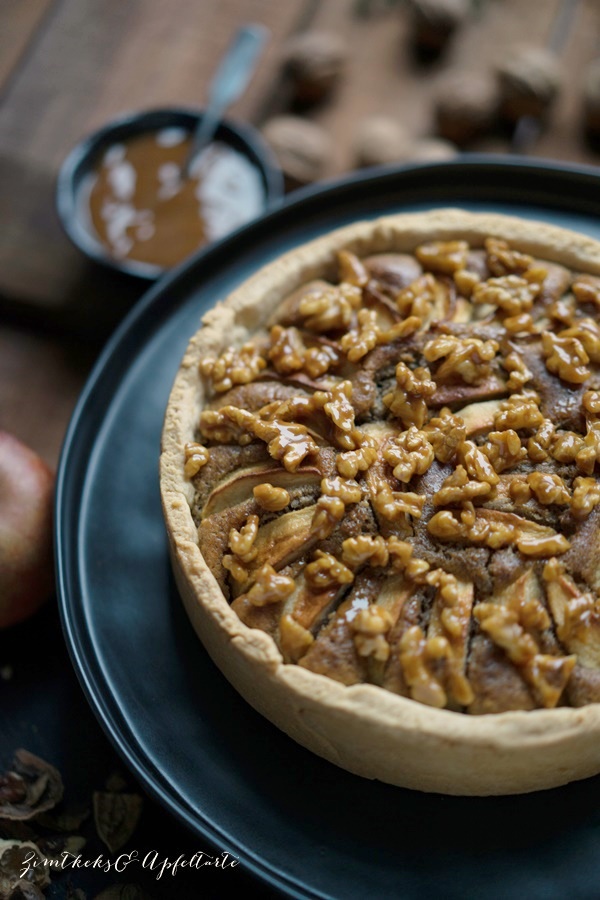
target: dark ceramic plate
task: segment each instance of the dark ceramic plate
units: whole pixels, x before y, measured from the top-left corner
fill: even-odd
[[[470,799],[421,794],[359,779],[310,754],[262,719],[237,695],[208,658],[184,615],[170,572],[157,483],[160,432],[169,390],[181,357],[202,313],[258,268],[287,249],[339,225],[378,214],[453,205],[475,210],[502,211],[563,225],[600,237],[600,180],[594,171],[482,157],[465,161],[370,174],[306,193],[206,252],[157,285],[126,320],[102,356],[82,396],[68,432],[59,473],[57,508],[58,577],[64,628],[77,671],[92,706],[119,751],[150,792],[183,821],[202,842],[234,853],[253,873],[292,897],[365,898],[529,898],[598,897],[600,878],[600,777],[545,793],[517,797]]]

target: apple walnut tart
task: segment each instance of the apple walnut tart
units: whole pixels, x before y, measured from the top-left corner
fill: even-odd
[[[356,224],[304,245],[264,268],[206,316],[181,365],[167,409],[161,463],[163,503],[178,584],[193,623],[215,661],[249,702],[304,745],[349,770],[401,785],[457,793],[503,793],[546,787],[600,772],[600,245],[582,235],[509,217],[443,210]]]

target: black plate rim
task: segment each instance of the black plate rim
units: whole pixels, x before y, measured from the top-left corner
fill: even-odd
[[[112,712],[93,678],[93,661],[86,658],[82,628],[70,614],[73,600],[69,588],[69,557],[64,527],[77,512],[68,505],[73,491],[70,468],[85,426],[88,410],[114,357],[136,333],[137,327],[154,309],[166,293],[173,292],[192,275],[197,268],[208,265],[241,240],[252,237],[256,240],[278,220],[303,211],[319,201],[332,201],[339,195],[412,175],[435,172],[437,176],[470,169],[487,173],[492,180],[503,172],[527,172],[596,187],[600,184],[600,171],[591,166],[557,163],[550,160],[485,154],[465,154],[457,161],[380,167],[329,181],[294,192],[287,201],[181,264],[154,284],[135,305],[114,332],[100,354],[77,401],[64,438],[57,471],[54,522],[57,595],[62,628],[74,669],[90,706],[112,744],[151,796],[166,807],[181,823],[216,847],[223,846],[218,826],[188,807],[184,798],[178,798],[169,793],[168,784],[151,760],[143,760],[136,747],[130,745],[126,719]],[[275,870],[244,848],[236,847],[235,854],[246,869],[271,887],[300,900],[330,897]]]

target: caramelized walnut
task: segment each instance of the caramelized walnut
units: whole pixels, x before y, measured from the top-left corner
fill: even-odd
[[[515,394],[501,403],[500,410],[494,417],[494,425],[498,430],[515,429],[513,430],[536,428],[544,423],[544,417],[539,408],[539,398],[537,394],[531,392],[527,393]]]
[[[474,510],[472,503],[465,503],[463,510],[459,513],[443,510],[435,514],[428,522],[427,529],[432,536],[449,541],[460,541],[486,546],[494,550],[513,544],[525,556],[538,557],[561,554],[569,549],[570,543],[563,535],[559,535],[549,527],[536,525],[515,515],[499,513],[492,517],[486,514],[486,510]]]
[[[533,265],[533,260],[531,256],[510,248],[509,244],[505,241],[495,238],[488,238],[485,242],[487,265],[493,276],[499,277],[513,274],[521,274],[527,271]]]
[[[246,343],[238,350],[231,346],[217,358],[210,357],[203,360],[200,364],[200,372],[210,383],[213,390],[220,393],[230,390],[235,384],[246,384],[253,381],[267,365],[266,361],[261,355],[253,343]]]
[[[502,362],[502,366],[509,374],[509,379],[507,383],[507,389],[510,391],[518,392],[533,378],[533,374],[525,364],[520,354],[515,351],[511,351]]]
[[[245,596],[252,606],[261,607],[280,602],[292,594],[295,588],[295,583],[292,578],[279,574],[270,564],[264,564],[257,572],[254,584]]]
[[[435,458],[434,451],[426,433],[418,430],[415,426],[410,426],[408,429],[389,441],[383,451],[383,457],[393,468],[394,477],[407,484],[414,474],[421,475],[425,473]]]
[[[430,566],[425,560],[413,557],[414,550],[413,546],[406,541],[403,541],[396,536],[392,536],[387,539],[387,546],[389,554],[390,563],[394,570],[402,572],[410,579],[418,581],[429,571]]]
[[[467,257],[470,248],[465,241],[450,241],[446,242],[436,241],[420,245],[415,251],[415,255],[424,268],[445,274],[451,274],[466,267]]]
[[[351,622],[351,628],[354,633],[354,642],[358,655],[364,657],[371,657],[380,662],[385,662],[390,656],[390,647],[385,637],[392,625],[392,618],[386,610],[373,604],[365,609],[360,609]]]
[[[578,340],[590,360],[594,363],[600,363],[600,328],[594,320],[589,318],[582,318],[575,321],[569,328],[559,332],[559,338],[574,338]]]
[[[269,454],[275,459],[281,460],[287,471],[294,472],[306,457],[317,453],[317,446],[304,425],[274,420],[264,421],[260,418],[260,412],[256,414],[231,406],[223,407],[217,414],[207,410],[201,414],[201,431],[218,440],[217,434],[241,434],[243,439],[244,431],[266,442]],[[238,428],[231,431],[228,427],[231,423]]]
[[[385,539],[380,535],[375,536],[369,535],[360,535],[356,537],[347,538],[342,545],[342,556],[344,563],[354,570],[364,565],[377,566],[383,567],[388,565],[389,553]]]
[[[436,381],[443,382],[457,378],[468,384],[479,384],[489,376],[491,369],[490,363],[494,358],[500,347],[495,340],[482,341],[477,338],[459,338],[452,335],[440,337],[428,342],[425,346],[423,351],[425,359],[430,363],[444,359],[443,363],[439,366],[435,374]]]
[[[295,327],[285,328],[279,325],[274,325],[270,332],[271,346],[268,356],[275,370],[282,375],[289,375],[295,372],[304,372],[311,378],[317,378],[327,373],[329,369],[339,364],[342,355],[333,347],[326,343],[310,348],[306,347],[299,331]]]
[[[546,332],[542,336],[542,353],[545,358],[548,371],[559,376],[562,380],[575,384],[582,384],[589,376],[591,371],[586,367],[589,362],[589,357],[580,341],[574,337],[560,337],[552,333]]]
[[[532,308],[534,300],[540,292],[541,288],[540,284],[516,275],[509,275],[496,278],[491,278],[475,286],[472,295],[472,302],[477,305],[484,304],[494,306],[500,310],[507,316],[517,316],[527,312]]]
[[[600,421],[587,421],[587,433],[576,456],[576,464],[579,471],[586,475],[591,475],[597,463],[600,462]]]
[[[443,407],[438,417],[433,417],[423,429],[434,450],[435,456],[441,463],[447,463],[453,458],[459,445],[463,442],[466,436],[466,429],[464,420],[461,416],[452,414],[449,409]]]
[[[469,440],[459,445],[458,450],[458,457],[463,464],[470,478],[475,479],[480,482],[489,484],[491,488],[499,483],[499,478],[493,466],[487,456],[474,442]]]
[[[571,288],[574,296],[579,304],[592,304],[600,309],[600,278],[588,275],[579,275],[573,282]]]
[[[253,494],[255,499],[262,508],[268,511],[280,511],[290,504],[290,493],[285,489],[280,487],[276,487],[267,482],[253,487]]]
[[[594,415],[600,415],[600,391],[596,390],[585,391],[582,400],[582,404],[585,412]]]
[[[337,524],[343,519],[345,512],[345,505],[342,500],[334,496],[323,495],[318,499],[311,525],[311,534],[319,540],[323,540],[330,535]]]
[[[313,395],[311,403],[315,409],[322,409],[325,414],[331,421],[335,427],[334,439],[339,447],[345,450],[352,450],[357,448],[353,436],[355,432],[354,417],[354,409],[350,401],[353,390],[351,381],[343,381],[338,384],[330,391],[316,391]]]
[[[593,508],[600,503],[600,484],[596,479],[588,477],[576,477],[573,482],[573,492],[571,500],[571,509],[575,518],[583,518],[589,515]]]
[[[361,309],[357,315],[358,325],[357,330],[348,332],[341,340],[341,347],[345,351],[350,362],[357,362],[377,346],[385,344],[414,333],[422,324],[422,320],[416,316],[411,316],[385,330],[381,329],[377,323],[377,313],[373,310]]]
[[[441,506],[454,505],[469,501],[489,499],[492,494],[492,485],[485,481],[471,480],[464,466],[459,464],[452,473],[445,480],[441,488],[433,495],[433,502],[435,506]]]
[[[500,473],[521,463],[527,456],[527,449],[522,447],[519,435],[512,429],[490,432],[482,449],[496,472]]]
[[[306,579],[311,588],[320,591],[327,590],[334,586],[351,583],[354,579],[353,572],[339,560],[335,558],[332,554],[317,550],[313,561],[307,565],[305,572]]]
[[[491,603],[482,603],[475,606],[473,612],[483,630],[490,636],[493,641],[505,651],[508,657],[522,672],[524,677],[536,691],[543,706],[550,708],[557,705],[575,664],[575,657],[557,657],[539,653],[539,645],[522,626],[517,611]]]
[[[419,626],[413,626],[404,632],[400,640],[399,649],[400,660],[404,676],[412,698],[427,705],[440,708],[446,705],[447,698],[444,689],[431,671],[431,663],[439,657],[438,639],[433,638],[434,643],[430,646],[423,632]]]
[[[234,528],[230,529],[228,541],[228,545],[233,554],[224,555],[222,563],[225,570],[229,571],[234,580],[239,583],[245,583],[249,576],[248,566],[257,558],[258,550],[254,545],[258,534],[259,524],[259,517],[251,514],[242,528],[238,530]]]
[[[392,490],[388,483],[382,482],[374,493],[371,498],[374,509],[384,518],[390,521],[397,521],[406,517],[420,518],[426,497],[412,492],[396,492]]]
[[[529,438],[527,442],[527,452],[530,459],[535,462],[541,462],[547,459],[555,436],[555,427],[553,422],[549,419],[545,419],[540,426],[536,434]]]
[[[436,279],[429,273],[421,275],[398,293],[396,297],[396,304],[401,315],[405,317],[417,317],[424,321],[428,320],[436,301]]]
[[[436,385],[431,379],[429,370],[425,367],[419,367],[412,371],[404,362],[399,362],[395,371],[397,385],[395,389],[383,397],[383,401],[393,415],[401,420],[406,427],[413,425],[420,429],[427,419],[427,400],[434,396]]]
[[[351,323],[354,311],[360,306],[362,299],[362,291],[354,284],[342,283],[308,295],[299,302],[299,313],[304,319],[304,326],[309,330],[320,333],[348,328]]]
[[[366,471],[373,463],[377,459],[378,451],[378,445],[376,440],[360,431],[358,428],[352,432],[351,436],[357,449],[338,454],[336,460],[336,466],[339,473],[344,477],[352,479],[360,472]]]
[[[194,442],[187,442],[184,447],[184,473],[187,478],[193,478],[209,460],[209,450],[201,444]]]
[[[564,482],[559,475],[539,472],[535,472],[528,475],[527,481],[533,493],[538,501],[544,505],[556,504],[557,505],[567,505],[570,501],[570,494]]]

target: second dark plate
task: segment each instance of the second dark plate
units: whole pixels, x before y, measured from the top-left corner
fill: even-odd
[[[80,401],[67,436],[59,472],[56,528],[60,599],[65,632],[79,677],[95,712],[126,761],[151,793],[191,828],[201,849],[227,850],[263,880],[294,898],[400,898],[536,898],[596,897],[600,881],[600,777],[542,794],[504,798],[455,798],[411,792],[354,777],[302,749],[248,707],[209,660],[186,619],[171,576],[159,499],[157,466],[163,413],[179,360],[204,311],[269,260],[312,237],[350,221],[393,212],[447,206],[510,213],[563,225],[600,238],[600,180],[594,171],[482,158],[362,176],[306,193],[211,249],[157,285],[127,319],[101,358]]]

